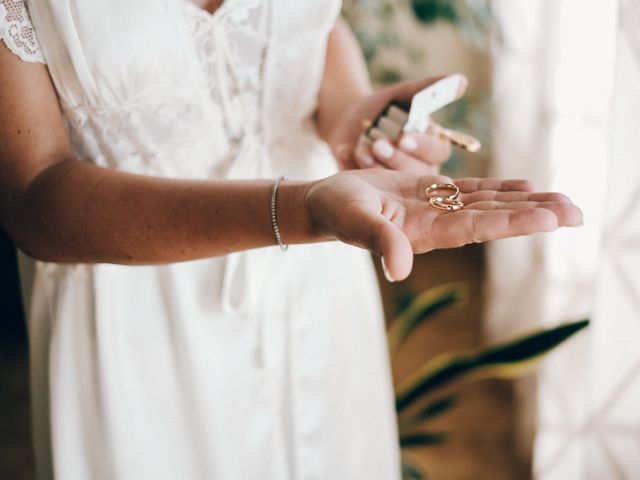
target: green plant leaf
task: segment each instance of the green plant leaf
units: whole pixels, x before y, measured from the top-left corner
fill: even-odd
[[[450,395],[427,405],[427,406],[420,410],[420,412],[411,418],[407,425],[409,424],[416,425],[436,417],[444,413],[449,410],[457,404],[458,398],[454,395]]]
[[[393,291],[393,300],[392,304],[393,308],[394,316],[397,316],[401,314],[410,307],[411,303],[416,299],[416,293],[405,283],[400,283]]]
[[[402,459],[402,476],[403,480],[422,480],[425,478],[422,470],[404,457]]]
[[[411,5],[415,15],[418,20],[426,24],[431,24],[440,21],[444,21],[456,24],[459,19],[459,14],[454,4],[449,0],[412,0]]]
[[[417,433],[404,435],[400,437],[400,444],[401,448],[413,448],[436,445],[442,444],[447,440],[448,436],[447,434],[438,432],[439,433]]]
[[[588,319],[535,332],[504,344],[474,351],[443,354],[428,362],[415,373],[398,386],[396,396],[396,406],[398,413],[423,396],[454,381],[488,377],[513,378],[521,375],[528,370],[547,353],[561,344],[576,333],[589,325]]]
[[[467,301],[469,297],[469,293],[467,284],[462,282],[456,282],[435,287],[428,290],[416,297],[411,303],[392,323],[388,331],[388,336],[389,350],[391,355],[395,355],[399,347],[402,343],[418,326],[441,310],[448,306],[463,303]]]

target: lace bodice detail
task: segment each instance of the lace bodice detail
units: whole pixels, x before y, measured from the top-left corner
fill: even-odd
[[[78,157],[100,166],[148,175],[178,178],[268,178],[296,167],[280,164],[305,155],[308,148],[317,148],[318,139],[312,119],[323,69],[327,34],[339,11],[340,0],[226,0],[212,15],[189,0],[116,0],[95,3],[90,0],[29,0],[28,11],[24,0],[0,0],[0,33],[10,48],[24,60],[41,61],[46,57],[71,142]],[[273,145],[287,142],[287,155],[271,154]],[[29,18],[35,21],[40,45]]]
[[[0,37],[11,51],[25,61],[32,62],[46,63],[44,59],[35,31],[33,27],[25,4],[23,0],[0,0]]]
[[[62,105],[73,145],[82,157],[100,165],[145,174],[189,178],[224,177],[249,137],[260,137],[262,129],[264,64],[268,39],[268,0],[228,0],[212,15],[188,0],[179,0],[196,54],[199,74],[186,83],[186,87],[155,95],[145,95],[141,101],[124,102],[117,107],[102,108]],[[211,126],[204,135],[203,130],[194,126],[204,124]],[[205,88],[210,98],[203,99],[202,93]],[[159,141],[149,136],[147,131],[152,131]],[[146,138],[150,141],[141,143],[139,138]]]
[[[257,0],[227,1],[212,15],[198,7],[190,0],[185,0],[186,13],[192,30],[196,49],[211,96],[223,107],[227,133],[231,139],[237,139],[249,132],[254,133],[260,130],[260,121],[264,64],[268,37],[267,14],[267,3]]]

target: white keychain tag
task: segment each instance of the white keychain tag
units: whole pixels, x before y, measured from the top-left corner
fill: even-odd
[[[421,133],[425,133],[429,127],[431,114],[450,104],[456,100],[463,80],[461,75],[457,74],[442,79],[422,90],[413,97],[407,121],[403,129],[406,132],[412,131]]]

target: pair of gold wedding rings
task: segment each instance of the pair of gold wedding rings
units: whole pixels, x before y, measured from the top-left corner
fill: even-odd
[[[460,193],[459,187],[454,184],[448,183],[434,183],[425,190],[425,193],[431,206],[438,209],[451,212],[460,210],[464,207],[464,203],[458,200]]]

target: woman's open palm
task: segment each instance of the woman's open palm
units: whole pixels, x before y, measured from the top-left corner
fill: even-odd
[[[376,170],[361,170],[341,173],[311,185],[306,196],[307,204],[318,233],[368,250],[383,257],[387,275],[394,280],[405,279],[412,269],[413,253],[423,253],[433,249],[458,247],[466,244],[549,231],[565,226],[574,226],[582,224],[582,212],[566,196],[559,193],[537,192],[532,184],[526,180],[464,179],[455,181],[441,176],[418,176],[407,173]],[[425,190],[434,183],[455,183],[460,189],[460,199],[465,205],[461,211],[448,212],[430,206]]]

